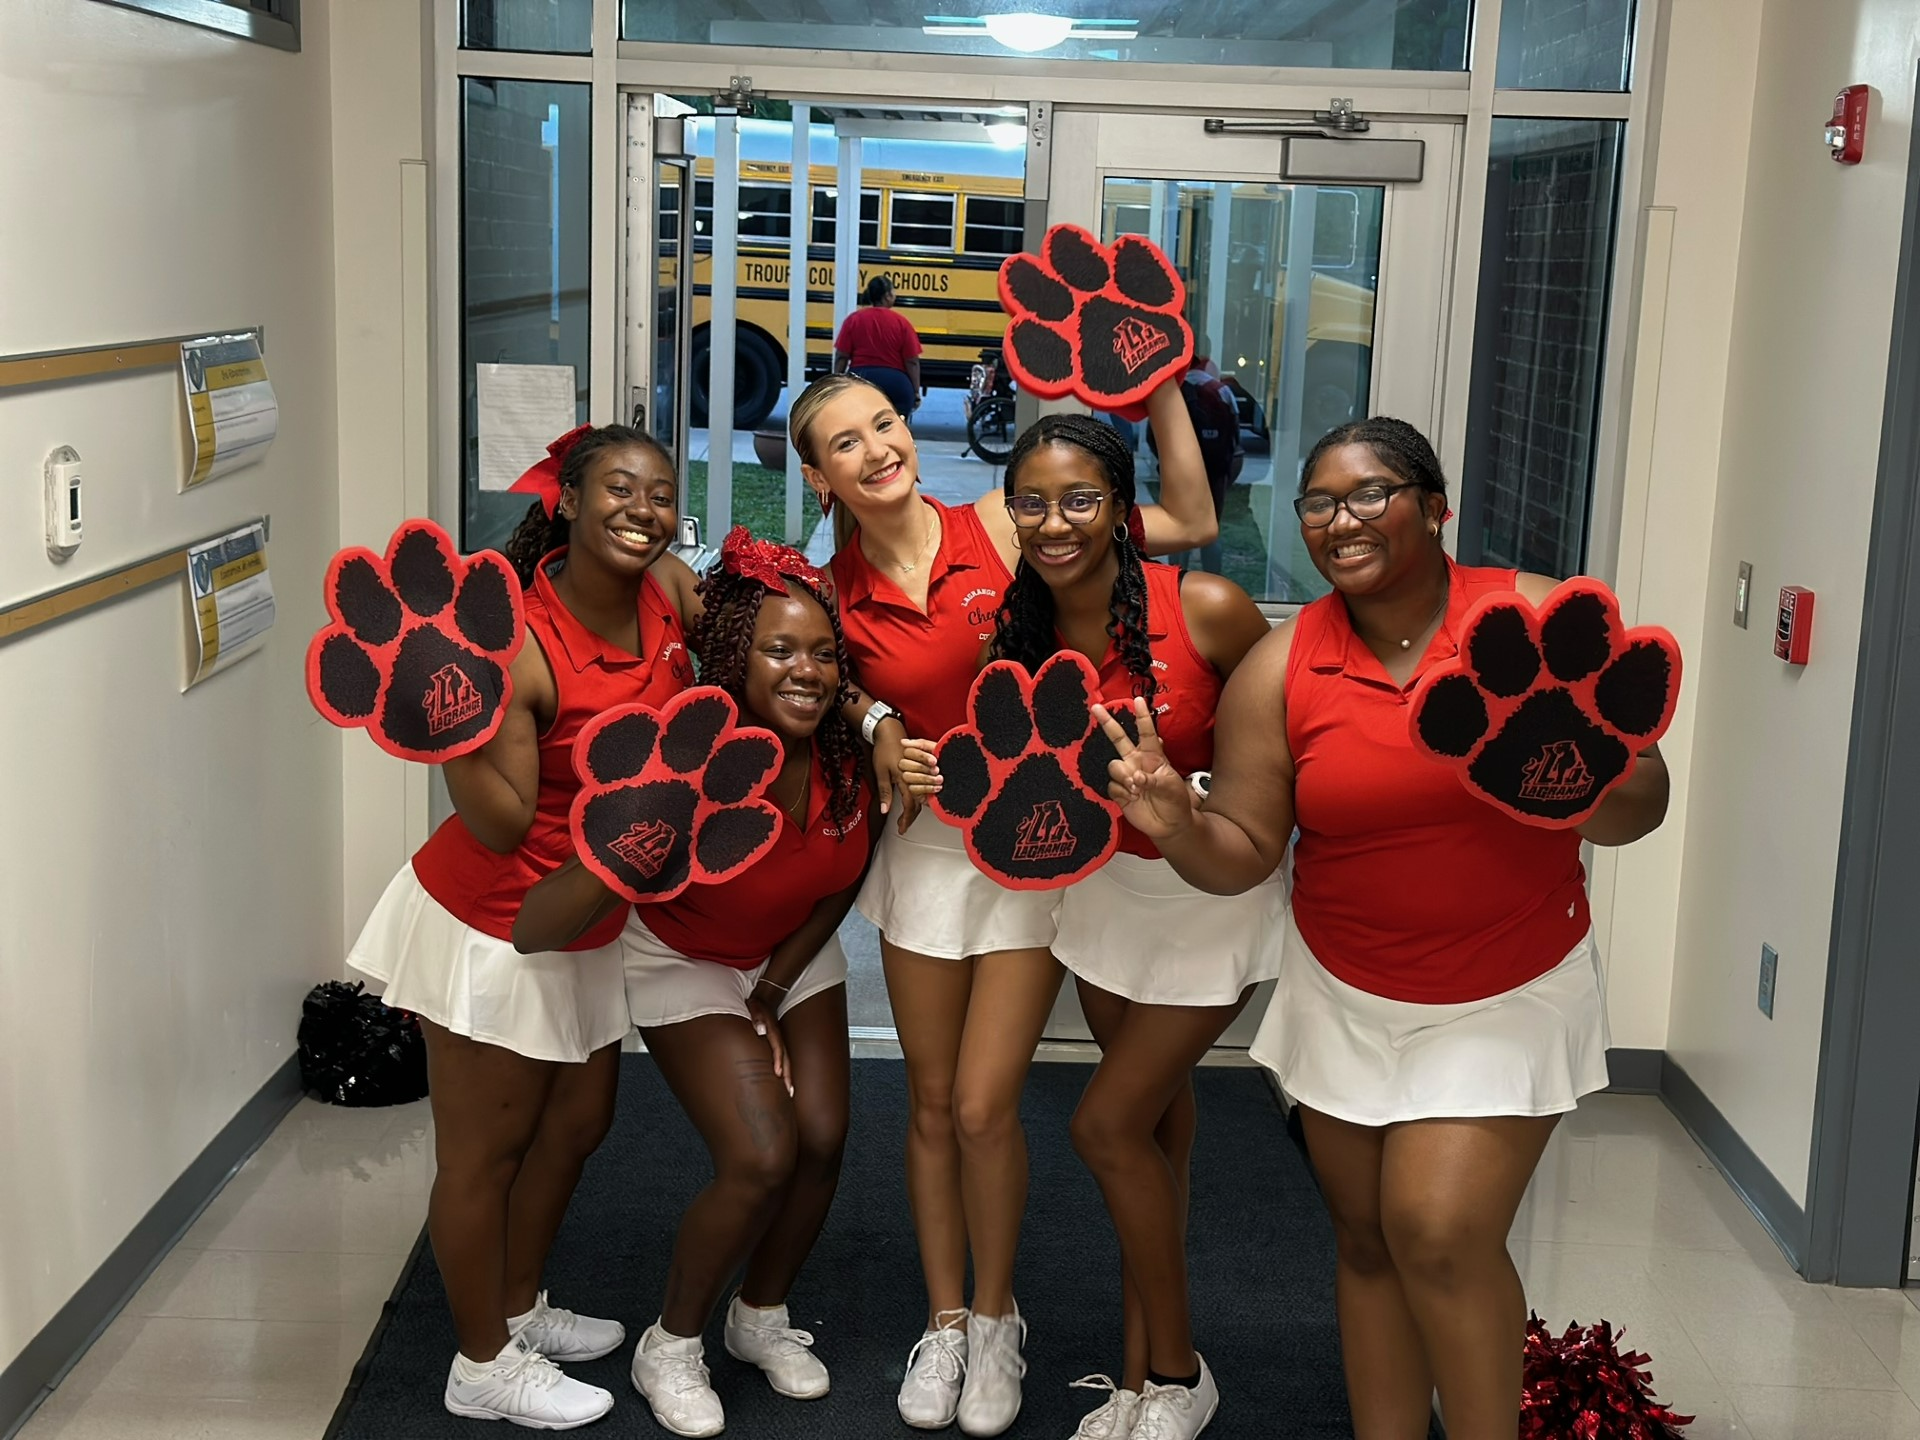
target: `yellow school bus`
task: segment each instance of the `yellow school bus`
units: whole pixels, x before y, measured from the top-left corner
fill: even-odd
[[[912,322],[923,344],[922,379],[930,386],[964,386],[981,349],[1001,344],[1007,319],[998,302],[996,276],[1005,257],[1023,248],[1025,151],[975,142],[864,140],[858,293],[876,273],[892,279],[898,310]],[[1155,234],[1193,283],[1188,315],[1218,365],[1251,399],[1250,428],[1263,433],[1279,373],[1285,267],[1269,264],[1286,232],[1287,185],[1234,185],[1227,275],[1212,276],[1208,225],[1218,186],[1109,179],[1103,199],[1103,232]],[[741,123],[734,426],[754,429],[771,413],[786,379],[792,141],[787,122],[746,120]],[[1369,376],[1379,244],[1379,191],[1319,189],[1303,427],[1315,434],[1363,411]],[[835,143],[829,127],[815,126],[811,140],[806,371],[824,374],[831,359],[838,199]],[[712,122],[695,124],[693,326],[690,383],[694,422],[704,425],[711,288]],[[684,199],[676,184],[661,184],[659,236],[678,236]],[[662,285],[674,280],[678,243],[662,238]],[[1203,334],[1209,313],[1223,318],[1222,335]],[[1222,303],[1209,307],[1208,283],[1220,286]],[[1155,218],[1154,202],[1173,207]]]

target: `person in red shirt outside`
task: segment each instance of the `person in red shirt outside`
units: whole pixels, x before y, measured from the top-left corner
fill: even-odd
[[[872,277],[862,295],[862,306],[847,316],[834,340],[834,373],[850,373],[880,388],[903,418],[909,418],[917,408],[921,391],[921,343],[911,322],[894,307],[895,292],[892,282],[884,273]]]
[[[1256,984],[1274,978],[1286,890],[1278,877],[1231,898],[1204,894],[1176,875],[1147,836],[1124,823],[1118,851],[1096,872],[1060,892],[1053,952],[1076,979],[1080,1005],[1103,1055],[1071,1119],[1072,1144],[1097,1177],[1120,1239],[1125,1359],[1119,1385],[1104,1375],[1079,1382],[1111,1393],[1076,1429],[1077,1440],[1106,1440],[1134,1433],[1186,1440],[1203,1430],[1219,1404],[1219,1390],[1192,1342],[1185,1248],[1189,1171],[1197,1121],[1191,1071],[1245,1006]],[[1127,527],[1136,510],[1133,454],[1109,426],[1085,416],[1044,416],[1020,439],[1007,463],[1005,503],[1018,528],[1023,560],[998,618],[991,654],[1034,670],[1063,648],[1078,651],[1098,668],[1101,696],[1111,705],[1142,697],[1154,715],[1164,754],[1184,772],[1210,768],[1215,711],[1224,683],[1269,628],[1248,595],[1225,578],[1143,561]]]
[[[1027,1193],[1027,1152],[1019,1115],[1019,1095],[1063,976],[1049,948],[1055,935],[1053,894],[1002,888],[970,862],[959,829],[918,813],[911,795],[881,842],[857,905],[879,930],[888,993],[908,1077],[907,1183],[929,1300],[929,1323],[910,1353],[897,1404],[908,1425],[935,1430],[957,1422],[969,1436],[996,1436],[1012,1424],[1020,1409],[1024,1330],[1013,1296],[1014,1260]],[[851,658],[863,685],[900,705],[907,741],[890,733],[901,723],[888,706],[867,709],[866,726],[885,716],[877,757],[884,773],[920,784],[938,738],[966,720],[966,699],[1021,552],[1000,491],[950,507],[921,493],[914,438],[885,392],[857,377],[836,374],[811,384],[789,411],[789,433],[824,512],[841,506],[851,521],[830,568]],[[1177,383],[1168,382],[1148,398],[1162,446],[1163,505],[1140,508],[1147,552],[1161,554],[1207,544],[1217,532],[1206,475]],[[971,1254],[972,1309],[965,1294]]]
[[[352,949],[349,965],[386,983],[385,1001],[419,1015],[426,1040],[437,1167],[428,1207],[428,1230],[453,1315],[458,1346],[444,1400],[453,1414],[561,1429],[589,1423],[612,1408],[609,1392],[566,1377],[551,1362],[599,1358],[622,1345],[623,1327],[551,1306],[540,1284],[542,1268],[583,1167],[612,1122],[619,1046],[629,1027],[615,922],[591,928],[540,954],[519,956],[510,941],[512,920],[529,888],[572,856],[567,812],[578,787],[571,756],[574,736],[602,708],[637,701],[664,703],[693,680],[683,627],[695,580],[690,569],[666,552],[677,532],[677,473],[668,452],[643,432],[612,425],[584,433],[564,455],[552,504],[538,500],[506,548],[525,589],[527,640],[511,664],[512,696],[497,735],[483,747],[440,766],[455,810],[387,888]]]
[[[719,884],[695,884],[666,902],[630,907],[576,860],[533,887],[514,926],[515,943],[527,951],[552,948],[631,909],[621,936],[627,1005],[651,1056],[710,1149],[715,1175],[683,1214],[660,1317],[636,1347],[631,1376],[663,1427],[683,1437],[719,1434],[726,1418],[704,1362],[703,1331],[733,1276],[744,1266],[742,1286],[727,1308],[725,1343],[730,1354],[760,1366],[777,1392],[801,1400],[826,1395],[830,1376],[810,1350],[812,1336],[790,1326],[786,1298],[823,1225],[835,1192],[848,1125],[849,1061],[844,954],[835,935],[866,869],[877,825],[861,739],[840,712],[852,684],[844,644],[822,574],[790,548],[749,540],[740,528],[700,586],[705,612],[691,635],[704,680],[733,696],[745,723],[766,727],[780,739],[785,755],[766,797],[784,813],[774,848],[741,875]]]
[[[1453,657],[1468,608],[1483,594],[1516,591],[1537,605],[1556,583],[1538,575],[1455,565],[1442,547],[1446,483],[1429,443],[1404,422],[1375,417],[1330,431],[1308,456],[1297,504],[1307,551],[1334,589],[1263,640],[1233,677],[1220,707],[1210,796],[1198,806],[1144,725],[1140,746],[1113,768],[1129,816],[1195,886],[1228,895],[1261,881],[1281,865],[1297,822],[1292,901],[1279,982],[1252,1051],[1299,1105],[1311,1158],[1337,1231],[1337,1309],[1357,1440],[1409,1440],[1426,1435],[1435,1387],[1452,1440],[1512,1440],[1520,1411],[1525,1298],[1505,1243],[1515,1212],[1559,1116],[1606,1083],[1606,1017],[1580,862],[1580,844],[1627,845],[1660,825],[1668,803],[1668,771],[1653,747],[1577,830],[1528,827],[1469,793],[1451,771],[1416,754],[1408,734],[1408,699],[1421,673]]]

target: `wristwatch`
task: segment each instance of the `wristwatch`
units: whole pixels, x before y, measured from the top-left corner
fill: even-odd
[[[897,718],[900,713],[880,700],[874,700],[863,719],[861,727],[861,737],[864,743],[871,745],[879,724],[888,718]]]
[[[1202,770],[1193,772],[1188,778],[1189,786],[1198,801],[1205,802],[1209,795],[1211,782],[1211,772]]]

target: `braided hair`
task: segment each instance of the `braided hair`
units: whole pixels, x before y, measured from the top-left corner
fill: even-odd
[[[1148,594],[1142,555],[1127,524],[1137,502],[1134,456],[1112,427],[1087,415],[1053,414],[1044,416],[1018,438],[1006,465],[1004,492],[1011,498],[1023,463],[1041,446],[1056,445],[1081,450],[1101,468],[1113,493],[1113,541],[1118,562],[1106,629],[1133,680],[1134,694],[1151,700],[1157,689],[1147,629]],[[1032,672],[1059,649],[1052,590],[1022,556],[998,613],[991,658],[1014,660]]]
[[[563,514],[557,499],[549,515],[544,498],[535,500],[504,546],[504,554],[525,586],[530,586],[541,559],[569,542],[571,522]],[[559,482],[561,490],[581,488],[593,459],[604,451],[632,447],[650,451],[664,461],[670,470],[676,470],[671,452],[657,438],[641,430],[617,423],[590,429],[566,452],[561,464]]]
[[[717,560],[696,585],[705,610],[689,632],[688,645],[700,662],[700,682],[724,689],[739,704],[744,705],[746,672],[762,602],[773,592],[762,581],[725,570]],[[828,811],[843,836],[859,806],[864,759],[860,737],[841,712],[853,689],[851,664],[836,607],[826,592],[796,577],[785,576],[789,593],[805,594],[822,607],[832,627],[839,675],[838,688],[814,736],[830,783]]]
[[[1299,491],[1303,495],[1317,464],[1328,451],[1351,444],[1367,445],[1379,461],[1400,478],[1417,485],[1423,492],[1447,496],[1447,487],[1443,469],[1428,439],[1417,429],[1403,420],[1377,415],[1343,424],[1324,434],[1311,449],[1302,467]]]

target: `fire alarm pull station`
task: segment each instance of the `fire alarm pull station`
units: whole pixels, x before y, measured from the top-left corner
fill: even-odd
[[[1870,88],[1865,85],[1852,85],[1840,91],[1835,100],[1832,116],[1824,133],[1834,162],[1849,165],[1859,164],[1863,158]]]
[[[1775,656],[1791,665],[1805,665],[1808,661],[1815,600],[1814,591],[1798,586],[1786,586],[1780,592],[1774,647]]]

